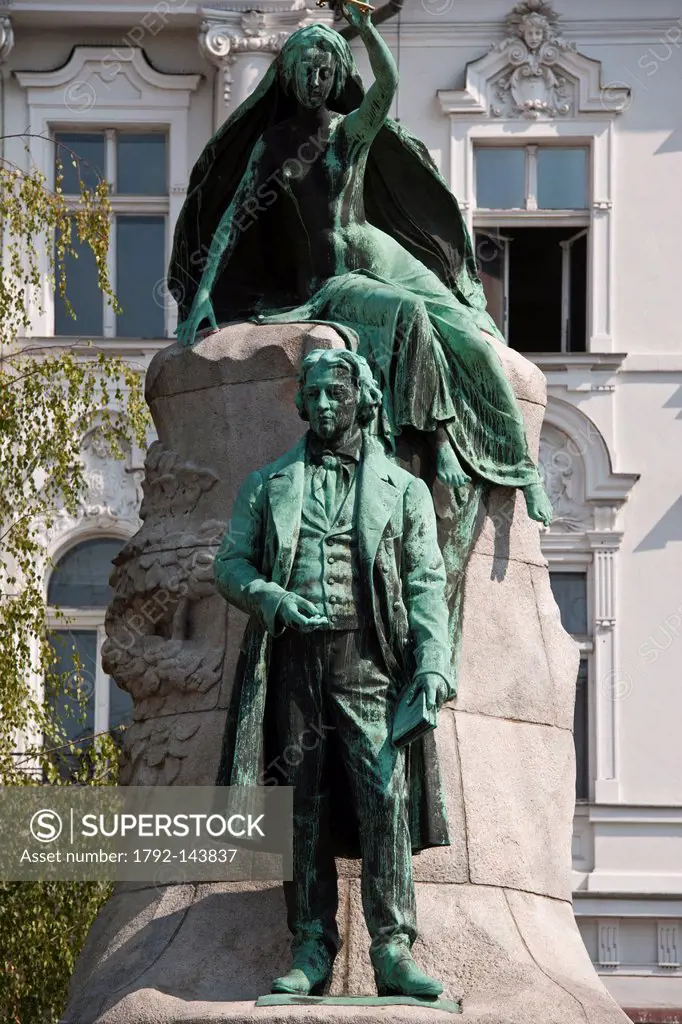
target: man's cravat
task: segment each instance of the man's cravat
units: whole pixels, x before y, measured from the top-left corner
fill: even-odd
[[[329,525],[333,523],[347,491],[346,484],[350,482],[353,459],[328,452],[324,452],[313,459],[314,464],[313,477],[313,492],[324,507]],[[344,464],[349,468],[344,470]]]

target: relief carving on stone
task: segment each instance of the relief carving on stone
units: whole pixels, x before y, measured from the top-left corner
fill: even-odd
[[[14,45],[14,36],[12,23],[9,17],[3,15],[0,18],[0,63],[4,62],[7,58],[12,50]]]
[[[221,67],[223,71],[223,98],[226,105],[230,102],[233,82],[231,70],[237,55],[243,53],[278,53],[291,32],[291,28],[276,29],[277,18],[273,15],[250,9],[240,15],[238,23],[221,18],[204,20],[201,25],[199,37],[199,45],[204,54],[210,62]]]
[[[140,484],[143,470],[133,464],[133,456],[130,447],[124,449],[122,458],[114,458],[101,425],[95,425],[84,436],[81,450],[85,488],[75,515],[62,506],[53,511],[51,518],[51,525],[45,529],[46,546],[50,547],[62,537],[87,525],[91,525],[103,530],[125,526],[135,530],[140,524],[138,512],[142,496]]]
[[[144,499],[139,513],[144,525],[119,554],[111,580],[117,595],[108,610],[105,622],[107,638],[102,650],[103,667],[118,683],[135,697],[135,720],[180,710],[197,710],[206,696],[213,707],[218,695],[211,692],[221,679],[224,650],[224,615],[202,615],[201,630],[195,623],[196,604],[215,596],[212,568],[215,549],[226,528],[225,521],[192,519],[201,496],[215,485],[218,477],[210,470],[185,461],[158,441],[151,445],[145,462]],[[137,741],[134,728],[128,742]]]
[[[506,18],[507,36],[492,48],[503,52],[508,61],[508,68],[495,83],[496,102],[492,106],[492,114],[497,117],[515,115],[535,119],[569,114],[572,109],[572,84],[556,67],[562,52],[572,48],[569,43],[558,35],[558,16],[546,0],[521,0]]]
[[[544,428],[540,443],[539,469],[553,508],[552,532],[578,532],[593,529],[593,515],[591,510],[584,502],[583,476],[579,453],[571,451],[571,440],[554,428]]]

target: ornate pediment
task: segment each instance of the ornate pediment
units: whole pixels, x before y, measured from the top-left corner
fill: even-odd
[[[505,36],[500,42],[493,44],[488,54],[467,66],[465,89],[438,92],[444,113],[488,116],[494,118],[552,119],[588,113],[616,114],[627,108],[630,100],[630,90],[623,86],[603,85],[600,62],[579,54],[575,45],[560,35],[559,17],[546,0],[524,0],[516,4],[505,20]]]
[[[113,108],[163,108],[188,107],[190,94],[198,87],[202,76],[194,74],[168,74],[157,71],[149,62],[143,49],[122,45],[118,47],[75,46],[63,67],[49,71],[19,71],[15,73],[20,86],[28,91],[29,104],[32,109],[61,107],[68,113],[86,114],[93,110],[109,110]]]

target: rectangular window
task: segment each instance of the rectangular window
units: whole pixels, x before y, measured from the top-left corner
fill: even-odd
[[[587,597],[587,575],[583,572],[550,571],[550,579],[553,593],[559,609],[563,628],[574,637],[581,649],[581,656],[576,684],[576,694],[574,712],[574,737],[576,760],[576,800],[589,800],[589,700],[590,656],[593,646],[589,628]]]
[[[116,216],[116,294],[123,311],[117,318],[117,337],[164,337],[164,307],[153,299],[158,292],[158,282],[163,279],[165,271],[164,246],[166,219],[161,216]]]
[[[476,186],[477,204],[478,208],[499,209],[520,209],[526,206],[526,155],[524,148],[491,147],[478,149],[476,156]]]
[[[121,314],[115,315],[98,288],[95,259],[86,244],[77,244],[78,260],[71,258],[66,263],[67,294],[78,319],[70,316],[62,299],[55,293],[55,335],[158,338],[166,337],[164,304],[158,302],[158,284],[166,276],[166,232],[169,206],[167,133],[160,131],[139,131],[106,129],[101,131],[55,133],[56,159],[61,163],[62,189],[68,201],[77,204],[81,182],[92,189],[102,179],[108,180],[113,219],[111,226],[109,264],[111,281],[122,309]]]
[[[525,353],[585,351],[587,343],[589,200],[589,148],[582,146],[564,147],[531,145],[522,147],[480,146],[475,152],[476,208],[474,216],[476,257],[490,313],[512,348]]]
[[[73,229],[73,248],[76,255],[66,254],[64,261],[67,285],[67,295],[76,318],[73,318],[59,292],[55,291],[54,301],[55,317],[54,333],[58,336],[69,335],[90,335],[98,337],[103,335],[104,309],[101,292],[98,286],[98,272],[94,254],[87,244],[77,239],[74,224]]]
[[[94,735],[109,731],[120,748],[123,741],[124,730],[132,720],[133,702],[130,693],[119,688],[112,678],[104,675],[101,665],[101,648],[105,638],[103,626],[93,628],[57,629],[50,632],[50,639],[56,658],[51,670],[52,684],[48,689],[48,700],[53,719],[59,726],[59,735],[45,735],[45,743],[55,750],[55,760],[64,779],[71,778],[79,759],[69,749],[68,744],[73,743],[77,751],[85,751]],[[74,654],[80,663],[80,668],[74,668]]]
[[[588,180],[588,150],[584,148],[541,148],[537,149],[537,209],[558,210],[587,210]]]
[[[55,758],[62,776],[67,779],[74,770],[77,760],[67,744],[73,743],[77,750],[85,750],[95,730],[95,704],[93,699],[97,660],[97,632],[89,630],[75,629],[71,630],[55,630],[50,636],[50,642],[55,654],[55,661],[52,666],[53,683],[48,690],[48,699],[52,717],[60,731],[45,737],[45,742],[55,750]],[[78,670],[74,666],[75,657],[80,663]]]

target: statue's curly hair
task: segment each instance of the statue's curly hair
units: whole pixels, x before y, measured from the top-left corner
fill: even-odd
[[[369,364],[365,358],[352,351],[336,349],[314,349],[303,360],[297,377],[298,389],[295,399],[295,404],[303,421],[308,421],[303,399],[303,391],[308,373],[313,367],[323,363],[326,368],[341,367],[346,369],[358,391],[358,420],[361,426],[366,427],[373,421],[382,401],[382,393],[373,376]]]

